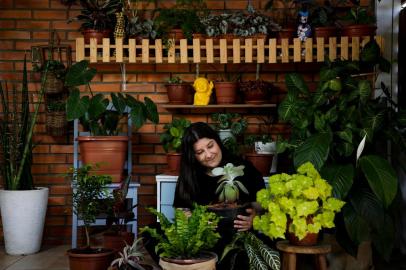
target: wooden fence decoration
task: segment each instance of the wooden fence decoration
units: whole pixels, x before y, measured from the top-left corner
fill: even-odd
[[[302,43],[297,37],[291,42],[287,39],[278,40],[273,38],[268,40],[262,39],[234,39],[230,41],[223,39],[218,40],[210,39],[195,39],[188,43],[187,39],[177,40],[170,40],[169,45],[164,45],[161,39],[153,41],[146,39],[139,41],[130,38],[125,45],[123,39],[116,39],[115,44],[111,44],[109,39],[105,38],[101,44],[97,44],[96,39],[91,39],[89,44],[85,44],[84,38],[76,38],[76,62],[86,59],[93,63],[99,62],[108,63],[144,63],[148,64],[171,63],[218,63],[222,64],[233,63],[274,63],[323,62],[327,56],[331,60],[337,59],[358,60],[361,49],[370,39],[370,37],[330,37],[327,42],[322,38],[308,39]],[[381,49],[383,48],[383,40],[381,36],[374,37]]]

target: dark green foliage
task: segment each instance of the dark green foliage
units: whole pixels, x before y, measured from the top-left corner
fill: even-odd
[[[180,153],[180,149],[183,136],[185,129],[190,126],[191,122],[188,120],[184,118],[174,118],[172,122],[170,123],[165,124],[164,129],[165,130],[160,136],[160,141],[163,145],[165,152],[170,152],[168,151],[173,150]]]
[[[80,96],[80,90],[75,86],[86,85],[90,88],[89,83],[96,74],[96,70],[88,67],[88,61],[84,60],[72,66],[68,71],[66,76],[65,85],[71,87],[71,91],[66,104],[67,120],[71,121],[78,118],[86,130],[90,131],[91,135],[96,136],[117,135],[119,131],[118,129],[120,120],[124,118],[129,110],[131,120],[136,129],[140,128],[148,119],[155,124],[159,122],[159,116],[156,105],[150,98],[145,97],[143,102],[137,100],[130,95],[119,93],[110,93],[111,101],[102,94],[93,95],[93,93],[89,96]]]
[[[228,254],[233,251],[232,256],[233,260],[230,267],[230,270],[234,270],[234,262],[239,252],[246,252],[248,256],[249,260],[250,269],[257,270],[266,270],[270,269],[275,270],[279,270],[281,266],[280,257],[278,251],[272,249],[266,245],[258,238],[251,232],[238,232],[235,236],[232,242],[228,245],[225,248],[222,255],[221,260]]]
[[[214,122],[215,120],[215,123],[217,130],[222,129],[231,129],[231,131],[234,135],[238,135],[242,134],[245,130],[247,126],[247,122],[240,114],[236,113],[213,113],[211,117]]]
[[[91,223],[95,222],[96,218],[101,212],[104,206],[103,199],[108,198],[108,191],[106,187],[107,184],[111,183],[111,176],[105,175],[96,175],[92,170],[96,169],[92,165],[86,164],[77,169],[71,169],[68,175],[72,179],[73,195],[73,210],[79,219],[83,220],[86,231],[87,247],[90,247],[89,228]]]
[[[115,12],[120,11],[121,7],[121,0],[80,0],[81,9],[81,13],[77,16],[69,20],[68,22],[77,21],[81,21],[82,24],[79,30],[83,31],[84,30],[91,29],[101,31],[108,29],[113,29],[115,24]]]
[[[184,211],[177,209],[175,211],[175,218],[173,224],[168,220],[165,215],[152,208],[147,209],[159,218],[161,229],[163,233],[159,233],[156,229],[145,227],[140,231],[150,233],[152,237],[159,242],[155,248],[156,252],[162,257],[167,258],[171,258],[186,259],[198,257],[201,252],[212,248],[216,244],[220,237],[216,230],[219,219],[215,213],[207,212],[206,206],[195,205],[190,217]]]
[[[345,243],[345,237],[336,237],[349,252],[363,240],[369,239],[384,258],[389,259],[392,248],[394,214],[391,209],[398,190],[398,181],[392,165],[385,159],[387,141],[391,142],[400,151],[405,151],[406,147],[404,116],[406,112],[390,99],[390,91],[382,84],[382,95],[372,99],[372,89],[370,81],[359,76],[362,67],[373,67],[385,62],[376,43],[373,41],[364,47],[360,62],[339,61],[328,63],[321,69],[319,85],[314,92],[309,91],[302,77],[297,74],[287,74],[286,79],[288,93],[278,109],[280,119],[288,122],[293,127],[289,141],[278,141],[278,151],[283,153],[287,148],[292,155],[295,168],[307,161],[312,162],[321,172],[322,176],[333,186],[333,194],[347,202],[343,209],[344,220],[337,228],[342,235],[347,235],[352,242]],[[391,164],[401,164],[394,155]],[[365,148],[362,144],[365,137]]]

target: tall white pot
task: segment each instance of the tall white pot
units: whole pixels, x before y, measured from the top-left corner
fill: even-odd
[[[30,254],[38,252],[41,246],[44,224],[47,207],[49,188],[38,188],[33,190],[12,191],[10,190],[0,190],[0,205],[6,253],[13,255]]]

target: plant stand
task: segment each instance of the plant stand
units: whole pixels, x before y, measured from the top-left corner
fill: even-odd
[[[288,241],[279,241],[276,245],[279,250],[283,252],[283,261],[282,270],[296,270],[296,260],[297,254],[306,254],[315,255],[316,267],[313,269],[327,270],[326,256],[325,255],[331,252],[331,245],[327,244],[322,244],[311,246],[298,246],[290,245]]]

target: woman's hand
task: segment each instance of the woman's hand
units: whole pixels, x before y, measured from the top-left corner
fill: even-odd
[[[246,215],[239,215],[238,214],[237,219],[234,220],[234,228],[238,229],[239,232],[246,231],[250,230],[252,228],[253,220],[255,216],[255,212],[254,209],[250,208],[247,208],[246,211],[249,215],[245,216]]]

